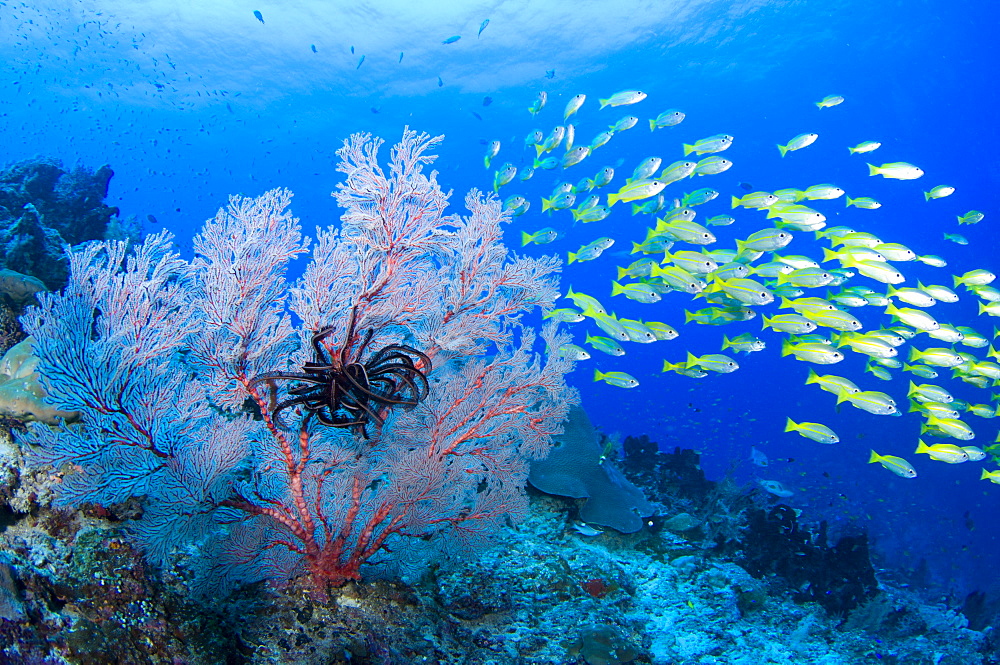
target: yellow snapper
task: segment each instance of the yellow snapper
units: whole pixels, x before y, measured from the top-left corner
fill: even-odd
[[[960,224],[975,224],[981,221],[985,216],[982,212],[975,210],[971,210],[963,215],[957,216],[958,222]]]
[[[743,303],[750,305],[761,306],[766,305],[774,301],[774,294],[761,284],[754,280],[742,278],[733,278],[728,280],[716,279],[712,286],[712,291],[722,291]]]
[[[684,113],[675,109],[670,109],[660,114],[654,119],[649,120],[650,128],[651,132],[658,128],[662,128],[676,125],[683,121],[685,117]]]
[[[501,141],[495,140],[490,143],[487,149],[486,155],[484,157],[484,164],[487,169],[490,167],[493,158],[499,153],[501,145]]]
[[[830,328],[841,331],[854,331],[862,329],[862,322],[848,312],[837,309],[832,310],[802,310],[801,315],[820,326]]]
[[[603,381],[611,385],[622,388],[636,388],[640,383],[633,377],[625,372],[615,371],[603,373],[599,370],[595,369],[594,377],[594,381]]]
[[[823,444],[833,444],[839,442],[839,438],[836,433],[828,427],[819,423],[806,422],[800,423],[796,423],[789,417],[786,421],[785,432],[797,432],[802,436]]]
[[[745,208],[758,209],[768,208],[778,202],[779,199],[773,194],[766,192],[754,192],[741,197],[732,196],[731,201],[731,207],[735,209],[736,207],[741,206]]]
[[[658,157],[648,157],[639,164],[634,171],[631,177],[626,180],[627,183],[638,180],[649,179],[661,165],[662,159]]]
[[[880,208],[882,204],[873,198],[869,197],[860,197],[854,198],[846,197],[846,207],[854,206],[861,209],[876,209]]]
[[[588,333],[586,336],[585,343],[591,345],[594,349],[613,356],[620,356],[625,355],[625,351],[616,340],[601,336],[592,336]]]
[[[882,392],[876,391],[863,391],[856,393],[849,393],[845,391],[838,393],[837,404],[847,401],[857,408],[864,410],[875,415],[891,415],[897,412],[896,406],[894,400],[888,395]]]
[[[567,103],[564,112],[564,122],[578,111],[586,99],[586,94],[576,94]]]
[[[660,193],[667,184],[657,180],[639,180],[625,185],[616,193],[608,194],[608,207],[610,208],[620,201],[624,201],[628,202],[652,197]]]
[[[679,160],[666,167],[658,179],[666,184],[670,184],[678,181],[693,174],[698,165],[695,162],[687,160]]]
[[[883,467],[897,475],[904,478],[914,478],[918,475],[916,471],[909,462],[902,458],[890,455],[880,455],[872,449],[868,463],[880,463]]]
[[[558,232],[549,226],[533,233],[522,231],[522,247],[531,244],[547,244],[552,242],[558,238]]]
[[[772,317],[762,316],[763,329],[771,328],[776,331],[794,334],[804,334],[813,331],[817,327],[815,323],[798,314],[779,314]]]
[[[561,345],[558,349],[558,355],[561,357],[576,361],[581,361],[590,359],[591,355],[583,348],[573,344],[567,343]]]
[[[679,336],[678,330],[663,322],[650,321],[648,322],[644,322],[647,328],[653,331],[654,336],[659,340],[669,341]]]
[[[565,154],[560,161],[563,168],[567,168],[579,163],[590,155],[591,149],[586,146],[577,146]]]
[[[648,95],[642,91],[634,90],[627,90],[615,93],[608,98],[599,99],[600,105],[600,109],[610,106],[614,107],[618,106],[635,104],[645,99]]]
[[[872,152],[881,146],[881,142],[871,141],[863,141],[856,146],[847,148],[851,154]]]
[[[612,134],[624,131],[633,127],[638,123],[638,118],[634,116],[627,116],[620,119],[613,125],[609,126],[609,130]]]
[[[944,185],[934,186],[930,191],[924,193],[925,201],[942,198],[949,196],[955,192],[955,187]]]
[[[821,343],[803,343],[793,344],[790,340],[785,339],[782,343],[781,356],[794,355],[798,360],[820,364],[834,364],[844,360],[844,355],[832,346]]]
[[[701,176],[719,174],[731,168],[733,164],[731,161],[721,157],[713,155],[702,159],[698,162],[694,171],[693,175],[697,175]]]
[[[686,363],[688,367],[696,366],[708,371],[712,371],[718,373],[729,373],[739,369],[739,365],[734,359],[722,354],[708,354],[698,357],[689,352],[687,354]]]
[[[731,348],[738,352],[748,353],[762,351],[766,347],[765,342],[757,338],[750,333],[743,333],[731,339],[724,335],[721,350],[725,351],[727,348]]]
[[[891,304],[886,307],[885,312],[891,316],[894,321],[898,321],[916,329],[923,331],[930,331],[939,329],[940,325],[931,315],[923,311],[910,308],[898,308]]]
[[[790,232],[774,228],[762,230],[752,234],[744,240],[736,240],[737,247],[741,251],[746,250],[763,251],[774,251],[782,248],[786,246],[792,241],[793,237]]]
[[[734,137],[724,134],[719,134],[697,140],[693,145],[683,144],[684,156],[688,156],[693,152],[699,155],[709,153],[714,153],[723,151],[729,148],[732,144]]]
[[[960,276],[953,276],[954,284],[955,287],[962,285],[968,286],[973,285],[984,285],[992,283],[997,278],[992,272],[982,269],[976,269],[967,272]]]
[[[839,95],[827,95],[820,101],[815,103],[819,109],[821,109],[835,106],[844,102],[845,98]]]
[[[851,393],[856,393],[861,392],[857,385],[847,378],[834,375],[818,375],[815,371],[810,368],[805,384],[817,384],[822,390],[835,394],[839,394],[842,390]]]
[[[494,192],[498,194],[500,186],[501,187],[508,184],[513,180],[517,173],[517,168],[508,163],[499,171],[495,172],[494,181]]]
[[[911,347],[908,360],[910,363],[919,362],[929,365],[948,368],[957,366],[963,364],[963,359],[956,353],[950,349],[938,347],[921,350]]]
[[[961,420],[952,418],[940,418],[930,415],[922,425],[920,430],[921,434],[928,432],[938,432],[955,439],[964,440],[969,440],[974,439],[975,435],[971,428]]]
[[[573,301],[575,306],[582,310],[589,309],[597,313],[606,314],[606,310],[600,302],[596,298],[581,292],[573,292],[570,286],[565,297]]]
[[[987,479],[996,484],[1000,484],[1000,470],[992,471],[988,471],[984,468],[981,473],[980,479],[983,480],[987,480]]]
[[[792,139],[785,145],[779,145],[777,146],[782,157],[783,157],[790,151],[795,151],[808,146],[815,142],[818,138],[818,134],[814,133],[805,133],[797,136]]]
[[[800,197],[798,200],[804,199],[813,200],[833,200],[845,194],[845,192],[842,188],[829,184],[817,184],[809,187],[800,193]]]
[[[613,281],[612,296],[623,294],[630,299],[646,304],[648,304],[660,301],[662,297],[657,291],[647,284],[639,283],[623,285],[616,281]]]
[[[603,252],[614,244],[614,239],[607,237],[602,237],[581,247],[576,253],[568,252],[568,262],[571,264],[577,261],[588,261],[598,258]]]
[[[920,178],[924,173],[919,167],[905,162],[896,162],[892,163],[887,163],[880,166],[876,166],[868,164],[870,176],[881,175],[886,178],[905,180],[910,180]]]

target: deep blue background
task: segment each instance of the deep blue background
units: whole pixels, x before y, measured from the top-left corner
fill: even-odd
[[[625,114],[637,114],[641,123],[565,173],[540,171],[531,182],[502,189],[530,197],[532,210],[509,227],[510,246],[520,251],[520,231],[555,225],[566,237],[533,252],[567,252],[604,234],[618,241],[600,260],[565,268],[563,285],[598,296],[620,316],[666,321],[682,330],[678,341],[628,345],[625,358],[594,357],[571,375],[593,420],[610,433],[648,434],[663,445],[699,449],[710,478],[776,479],[797,491],[788,501],[809,519],[831,519],[834,533],[862,526],[872,531],[881,564],[903,578],[926,559],[938,593],[997,587],[999,487],[978,480],[982,463],[950,466],[912,455],[921,419],[876,417],[847,406],[837,413],[832,395],[802,384],[810,365],[779,356],[780,335],[762,332],[768,350],[743,359],[737,373],[696,380],[658,373],[663,360],[718,351],[722,336],[760,330],[760,320],[717,328],[683,324],[683,310],[705,305],[677,293],[652,306],[609,296],[615,265],[627,265],[632,240],[641,241],[651,220],[630,215],[624,204],[603,222],[572,228],[568,212],[543,217],[539,200],[561,178],[572,182],[618,162],[618,185],[645,156],[661,156],[665,165],[681,157],[681,143],[724,131],[737,137],[725,156],[736,163],[727,173],[671,185],[668,194],[711,185],[723,195],[698,210],[702,217],[729,212],[728,200],[741,180],[767,190],[829,182],[884,203],[880,211],[845,209],[843,200],[815,203],[832,224],[846,224],[948,259],[947,269],[900,263],[908,283],[950,283],[952,274],[979,267],[998,270],[996,224],[1000,221],[995,30],[999,11],[989,2],[852,2],[713,3],[678,5],[677,13],[643,23],[643,9],[621,16],[599,3],[535,5],[538,17],[510,2],[492,8],[468,6],[465,17],[376,39],[392,16],[349,15],[351,33],[333,41],[280,6],[219,5],[219,17],[196,33],[173,13],[131,15],[128,3],[99,10],[56,1],[40,9],[0,2],[0,54],[8,65],[0,75],[0,163],[42,154],[95,167],[108,162],[115,170],[108,203],[174,232],[187,251],[192,234],[232,193],[255,195],[278,185],[294,190],[293,210],[307,228],[336,221],[339,214],[329,194],[338,180],[334,152],[349,133],[365,130],[395,142],[404,125],[446,137],[436,166],[457,207],[469,187],[490,188],[493,174],[481,165],[486,142],[499,138],[504,146],[494,165],[531,159],[522,141],[533,128],[550,132],[569,97],[583,91],[589,99],[574,120],[581,144]],[[817,371],[849,376],[866,389],[887,391],[905,405],[906,373],[886,384],[863,372],[864,357],[851,353],[844,363]],[[934,307],[935,317],[992,335],[994,320],[976,315],[974,298],[963,294],[962,303]],[[829,424],[841,435],[841,444],[827,447],[781,431],[786,417]],[[927,176],[910,182],[868,177],[864,158],[877,163],[901,160],[921,165]],[[737,210],[735,226],[716,230],[721,248],[767,225],[760,212]],[[909,458],[921,475],[906,481],[867,461],[869,448]],[[639,105],[599,111],[596,100],[623,88],[642,88],[650,97]],[[590,381],[594,369],[630,371],[642,384],[631,392]],[[682,125],[649,133],[647,119],[673,106],[688,114]],[[815,145],[781,159],[775,146],[805,131],[821,135]],[[980,446],[994,441],[1000,421],[968,416]],[[949,380],[942,383],[970,402],[989,402],[989,393]],[[820,257],[820,244],[799,233],[787,252]],[[920,193],[939,183],[957,187],[953,197],[927,203]],[[987,213],[982,224],[958,229],[954,216],[974,208]],[[849,155],[845,147],[871,138],[884,144],[872,155]],[[539,90],[548,91],[549,105],[536,119],[525,112]],[[747,462],[752,445],[776,461],[762,470]],[[813,103],[834,92],[848,99],[838,107],[819,110]],[[942,231],[964,233],[971,242],[966,248],[942,241]],[[543,7],[575,17],[571,28],[542,14]],[[868,328],[888,321],[872,307],[861,315]],[[597,38],[614,27],[624,36],[609,46]],[[492,21],[478,40],[474,31],[486,16]],[[464,35],[456,45],[439,44],[451,33]],[[268,22],[261,26],[251,13],[259,7]]]

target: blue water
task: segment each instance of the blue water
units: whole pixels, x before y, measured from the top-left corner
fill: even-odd
[[[946,270],[914,264],[900,266],[908,280],[950,284],[950,276],[975,268],[1000,269],[996,228],[1000,215],[996,74],[998,9],[989,2],[760,2],[614,3],[469,3],[447,10],[385,2],[334,10],[325,3],[211,3],[209,10],[163,3],[0,3],[0,163],[41,155],[115,170],[107,203],[143,220],[147,231],[169,228],[188,252],[192,234],[233,194],[255,195],[279,185],[295,191],[292,210],[307,226],[328,224],[340,215],[329,194],[339,180],[334,152],[351,132],[370,132],[394,143],[405,125],[445,137],[437,167],[457,206],[468,188],[490,189],[493,175],[481,165],[487,141],[504,143],[495,165],[531,158],[521,147],[528,131],[560,125],[565,101],[581,91],[589,98],[575,119],[579,144],[628,113],[641,121],[566,174],[572,183],[622,159],[616,183],[645,157],[681,158],[680,144],[721,132],[737,137],[725,156],[736,164],[724,174],[671,185],[668,194],[710,185],[723,195],[698,210],[700,216],[729,213],[728,199],[743,181],[765,191],[828,182],[884,203],[880,211],[845,209],[842,200],[816,202],[830,225],[844,224],[949,260]],[[602,258],[564,268],[563,285],[595,295],[620,316],[665,321],[681,329],[679,340],[628,346],[624,358],[596,355],[570,376],[594,422],[610,433],[648,434],[662,445],[697,448],[709,477],[777,479],[797,492],[787,500],[810,520],[830,519],[834,530],[869,529],[881,565],[903,580],[926,559],[936,593],[961,596],[973,589],[999,590],[994,572],[1000,560],[998,487],[978,479],[984,462],[950,466],[913,455],[920,419],[879,417],[846,406],[837,413],[831,395],[802,383],[811,365],[779,356],[780,335],[762,332],[768,350],[740,359],[739,372],[697,380],[659,373],[663,360],[718,351],[722,336],[760,330],[760,319],[719,328],[682,324],[683,310],[706,306],[677,293],[652,306],[610,297],[611,281],[633,240],[641,241],[651,220],[629,215],[623,204],[604,222],[572,227],[568,213],[542,216],[539,201],[563,174],[539,171],[527,185],[516,181],[501,192],[529,197],[533,209],[509,225],[509,245],[519,251],[520,232],[553,225],[566,235],[551,245],[523,251],[567,253],[603,234],[618,241]],[[845,363],[817,371],[849,376],[867,390],[885,390],[903,405],[909,375],[898,372],[890,384],[863,373],[864,357],[849,353]],[[959,304],[935,306],[934,316],[991,335],[995,321],[975,313],[975,299],[965,294]],[[786,417],[827,423],[842,436],[840,445],[823,446],[782,431]],[[864,157],[874,162],[909,161],[926,170],[918,182],[869,178]],[[721,248],[766,226],[761,213],[739,210],[735,226],[715,229]],[[909,458],[920,477],[906,481],[867,461],[869,448]],[[642,89],[649,97],[638,106],[598,110],[596,100],[624,88]],[[631,372],[642,384],[630,392],[590,381],[594,368]],[[648,132],[646,119],[675,106],[688,116],[678,127]],[[774,147],[805,131],[819,133],[816,144],[782,159]],[[1000,421],[968,416],[980,447],[994,441]],[[958,397],[985,404],[990,394],[954,381],[942,382]],[[919,193],[941,183],[958,188],[952,197],[927,203]],[[801,233],[787,251],[818,257],[820,246]],[[849,155],[845,147],[871,138],[883,144],[872,156]],[[954,217],[974,208],[987,214],[982,224],[958,228]],[[548,107],[534,119],[526,111],[540,89],[548,92]],[[765,470],[748,463],[751,445],[775,461]],[[813,103],[829,94],[843,94],[845,104],[819,111]],[[873,307],[859,315],[869,328],[888,321]],[[942,241],[942,231],[963,233],[971,243],[964,247]],[[476,30],[485,17],[491,22],[477,39]]]

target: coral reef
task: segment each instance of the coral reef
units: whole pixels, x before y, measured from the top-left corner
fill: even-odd
[[[612,462],[602,457],[602,447],[597,433],[582,407],[577,406],[570,409],[564,432],[554,438],[554,447],[547,457],[532,462],[528,479],[532,486],[546,493],[583,500],[579,510],[579,519],[591,524],[613,528],[623,533],[632,533],[643,527],[643,518],[653,515],[655,509],[645,498],[642,491],[625,478]]]
[[[57,409],[80,412],[82,425],[57,429],[32,423],[20,439],[35,465],[62,473],[56,504],[63,508],[92,503],[104,508],[141,498],[143,511],[128,527],[153,566],[181,565],[206,597],[265,580],[280,585],[305,574],[319,593],[361,577],[363,565],[421,566],[437,557],[464,552],[521,518],[528,504],[524,489],[529,461],[545,454],[577,397],[562,379],[573,365],[554,351],[569,338],[552,323],[540,332],[549,353],[535,353],[536,331],[520,322],[524,313],[552,305],[557,296],[558,259],[514,256],[502,245],[502,225],[510,219],[497,198],[470,191],[465,200],[469,216],[447,215],[448,196],[425,169],[439,140],[407,129],[384,170],[377,158],[381,140],[353,135],[338,152],[346,179],[334,194],[345,210],[340,227],[321,228],[302,278],[288,282],[288,263],[311,245],[288,210],[291,192],[276,189],[255,198],[234,197],[194,238],[194,261],[181,260],[168,233],[154,234],[137,246],[111,240],[68,249],[71,279],[64,292],[43,294],[21,321],[32,336],[48,398]],[[349,404],[377,428],[337,428],[311,416],[326,396],[321,392],[308,404],[294,381],[274,381],[321,367],[361,366],[369,349],[419,349],[405,356],[412,373],[389,369],[403,383],[428,373],[419,408],[387,408],[401,399],[375,399],[375,373],[355,377]]]
[[[110,224],[114,232],[132,238],[138,238],[138,229],[133,220],[123,222],[117,219],[119,209],[103,204],[113,172],[107,165],[94,170],[79,166],[67,171],[59,160],[37,158],[16,163],[0,171],[0,266],[40,279],[49,290],[57,290],[65,285],[68,274],[63,244],[75,245],[86,241],[107,238]]]
[[[37,370],[38,359],[33,353],[33,338],[27,337],[7,350],[0,360],[0,417],[16,419],[25,422],[36,421],[52,425],[65,421],[76,421],[79,416],[79,412],[62,410],[52,406],[45,400],[46,394],[40,382]]]

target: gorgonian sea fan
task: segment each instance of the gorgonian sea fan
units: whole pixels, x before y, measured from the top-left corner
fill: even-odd
[[[194,239],[195,260],[182,261],[165,231],[132,248],[112,241],[68,249],[71,279],[65,292],[45,295],[23,323],[35,338],[40,370],[54,406],[82,412],[82,424],[54,429],[34,424],[21,440],[32,445],[34,463],[49,463],[65,472],[56,500],[62,505],[114,503],[142,496],[144,513],[130,528],[154,563],[165,566],[180,552],[203,592],[263,579],[279,582],[308,573],[320,588],[360,577],[362,564],[417,561],[418,548],[449,549],[482,539],[524,513],[528,461],[545,455],[577,395],[563,381],[572,364],[555,352],[568,338],[550,324],[541,333],[547,352],[535,352],[536,334],[520,318],[537,307],[550,308],[557,297],[557,259],[514,256],[502,244],[501,224],[509,219],[496,197],[473,190],[465,198],[468,216],[446,215],[448,199],[427,167],[435,158],[428,153],[440,139],[406,129],[384,169],[378,160],[381,140],[358,133],[337,152],[345,179],[333,194],[344,210],[341,227],[320,228],[313,244],[287,209],[292,194],[279,188],[256,198],[233,197]],[[315,352],[310,343],[317,331],[330,329],[323,343],[343,344],[352,311],[357,331],[371,331],[371,349],[401,344],[425,354],[433,366],[425,396],[409,409],[386,409],[384,425],[368,441],[351,429],[326,427],[289,409],[280,415],[293,423],[289,430],[278,425],[272,411],[294,383],[268,389],[254,377],[299,371]],[[290,284],[285,276],[291,259],[312,253],[301,278]]]

